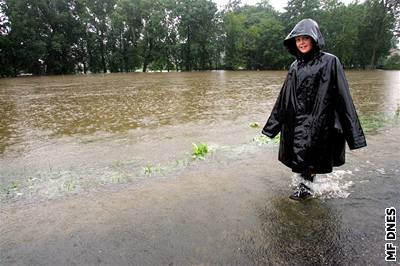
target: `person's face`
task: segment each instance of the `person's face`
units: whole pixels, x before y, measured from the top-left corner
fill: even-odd
[[[311,37],[309,36],[303,35],[301,36],[295,37],[296,46],[300,52],[304,54],[307,53],[312,50],[313,46],[313,42]]]

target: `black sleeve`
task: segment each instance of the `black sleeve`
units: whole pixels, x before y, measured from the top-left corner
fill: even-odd
[[[335,58],[333,68],[335,80],[334,81],[337,88],[337,95],[336,108],[343,131],[344,136],[347,142],[350,149],[356,149],[367,146],[366,140],[354,105],[344,71],[339,59]]]

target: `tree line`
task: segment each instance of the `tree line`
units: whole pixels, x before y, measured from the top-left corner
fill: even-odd
[[[267,0],[261,0],[257,5],[243,5],[240,0],[232,0],[220,11],[212,0],[0,0],[0,76],[15,76],[22,73],[45,74],[94,73],[144,71],[154,70],[183,71],[221,69],[242,69],[257,70],[286,68],[293,59],[286,51],[282,43],[284,38],[298,21],[304,18],[312,18],[317,21],[326,40],[325,50],[339,56],[345,66],[351,68],[377,67],[396,44],[396,37],[400,37],[400,4],[398,0],[367,0],[362,3],[357,1],[346,5],[337,0],[289,0],[283,13],[274,9]]]

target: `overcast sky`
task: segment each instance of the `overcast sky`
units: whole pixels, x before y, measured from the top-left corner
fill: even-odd
[[[277,10],[282,12],[284,11],[284,7],[287,5],[287,1],[283,0],[269,0],[270,4]],[[217,3],[218,7],[221,8],[228,3],[229,0],[211,0],[216,3]],[[242,0],[243,5],[244,4],[255,5],[260,0]],[[346,4],[350,3],[354,0],[342,0],[341,2],[345,3]],[[362,2],[364,1],[359,1]]]

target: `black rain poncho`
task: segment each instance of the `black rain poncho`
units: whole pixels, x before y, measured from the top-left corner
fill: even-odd
[[[324,40],[321,34],[317,23],[310,19],[304,19],[297,24],[283,42],[289,52],[297,57],[290,67],[285,81],[268,120],[261,132],[271,138],[281,132],[279,151],[279,159],[282,163],[291,168],[293,172],[302,173],[310,172],[317,173],[331,173],[333,166],[339,166],[345,163],[345,140],[351,150],[366,146],[366,140],[357,115],[341,63],[336,56],[320,51],[324,44]],[[295,44],[295,37],[302,35],[310,36],[314,40],[313,50],[306,54],[301,54]]]

